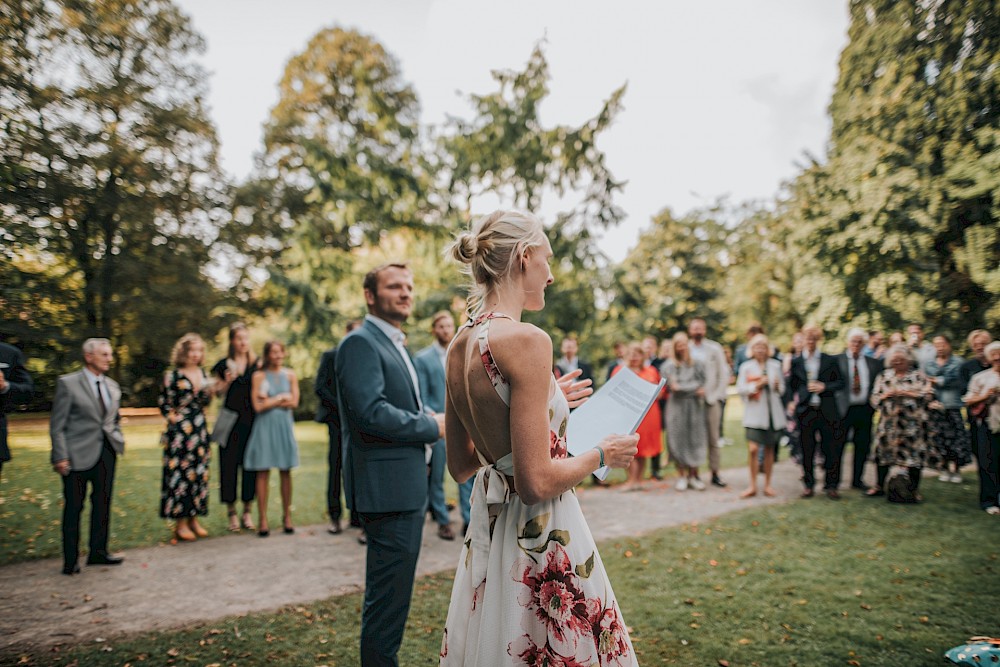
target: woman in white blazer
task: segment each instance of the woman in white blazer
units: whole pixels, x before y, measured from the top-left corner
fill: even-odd
[[[744,402],[744,415],[743,419],[749,451],[750,485],[740,496],[746,498],[757,495],[758,456],[759,448],[764,447],[764,460],[763,465],[765,477],[764,495],[773,497],[776,493],[771,485],[776,449],[786,426],[786,419],[782,396],[785,390],[784,377],[781,361],[771,358],[771,348],[767,337],[763,334],[758,334],[751,339],[748,345],[751,357],[738,368],[737,390]]]

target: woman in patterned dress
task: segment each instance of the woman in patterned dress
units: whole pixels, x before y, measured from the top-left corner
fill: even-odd
[[[205,342],[196,334],[189,333],[178,340],[173,349],[172,360],[175,368],[166,374],[159,399],[159,409],[168,422],[161,440],[164,449],[160,517],[175,519],[174,540],[189,541],[208,536],[208,532],[198,523],[197,517],[206,515],[208,510],[210,443],[204,411],[215,392],[214,381],[207,376],[201,367],[205,352]]]
[[[567,455],[566,429],[570,406],[580,402],[589,389],[577,392],[570,373],[561,388],[552,375],[552,343],[547,333],[521,321],[522,313],[544,308],[546,286],[553,281],[549,265],[552,253],[540,221],[530,214],[500,211],[480,220],[458,238],[451,251],[475,280],[469,302],[473,319],[455,336],[447,360],[446,442],[449,471],[459,483],[476,474],[470,526],[457,569],[440,656],[441,665],[637,665],[633,647],[607,575],[573,488],[602,465],[627,468],[637,451],[637,436],[609,436],[591,451],[571,458]]]
[[[867,491],[868,496],[885,496],[885,483],[891,466],[900,466],[908,469],[911,489],[916,500],[921,500],[918,491],[921,473],[927,459],[930,425],[927,406],[933,393],[927,378],[920,370],[912,368],[913,359],[905,344],[895,344],[886,353],[887,368],[876,379],[870,398],[871,405],[879,411],[879,420],[876,432],[874,456],[877,464],[878,484]]]
[[[667,441],[671,459],[678,470],[679,478],[675,486],[678,491],[690,489],[704,491],[706,487],[699,477],[699,467],[705,464],[707,453],[707,432],[704,401],[706,376],[704,363],[691,357],[688,336],[683,332],[677,332],[672,339],[673,352],[670,359],[661,365],[661,372],[666,381],[670,391],[667,410]]]

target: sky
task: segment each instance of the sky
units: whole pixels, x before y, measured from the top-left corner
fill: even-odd
[[[847,41],[847,0],[663,0],[656,2],[589,0],[509,0],[504,3],[456,0],[176,0],[208,43],[200,62],[210,73],[209,106],[220,137],[222,166],[234,179],[246,179],[261,145],[262,125],[277,100],[277,85],[286,64],[321,29],[334,26],[352,28],[374,37],[399,60],[403,78],[418,91],[424,123],[439,125],[449,116],[470,117],[467,94],[495,91],[491,70],[522,70],[535,44],[542,40],[551,75],[549,96],[539,109],[543,125],[577,125],[594,116],[614,89],[628,83],[623,109],[598,143],[615,178],[628,182],[617,203],[627,214],[626,220],[602,239],[601,248],[614,262],[623,259],[655,214],[668,207],[677,215],[726,197],[733,203],[771,200],[804,162],[806,153],[822,156],[829,134],[828,104],[836,80],[839,55]],[[485,199],[472,203],[477,215],[511,203]],[[538,213],[551,219],[559,206],[551,200]]]

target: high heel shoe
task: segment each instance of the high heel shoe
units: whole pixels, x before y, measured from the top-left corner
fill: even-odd
[[[175,526],[173,530],[173,537],[172,542],[176,544],[179,541],[184,541],[188,542],[197,540],[196,534],[191,531],[185,524],[180,526]]]
[[[257,530],[253,522],[251,514],[249,511],[244,511],[242,515],[242,524],[245,529],[252,531]]]
[[[257,533],[258,537],[265,538],[263,537],[268,537],[270,533],[269,530],[265,529],[263,530],[259,530]]]
[[[235,533],[240,533],[241,529],[238,514],[235,509],[228,511],[228,531]]]
[[[209,535],[208,531],[196,521],[192,521],[190,524],[191,529],[197,537],[202,538],[208,537]]]

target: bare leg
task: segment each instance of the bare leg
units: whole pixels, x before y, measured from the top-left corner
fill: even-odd
[[[281,498],[283,513],[283,526],[286,530],[293,527],[291,516],[292,492],[292,485],[291,481],[290,470],[279,470]]]
[[[771,484],[775,454],[775,447],[769,447],[765,449],[764,456],[764,468],[765,480],[764,495],[770,497],[777,495]]]
[[[256,491],[258,508],[259,524],[259,533],[266,534],[270,531],[267,519],[267,509],[269,485],[269,470],[257,471],[256,480]]]
[[[750,485],[745,491],[740,494],[740,498],[747,498],[755,496],[757,492],[758,458],[759,450],[759,444],[752,441],[748,441],[748,459],[750,475]]]

